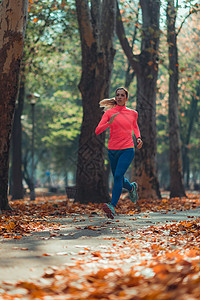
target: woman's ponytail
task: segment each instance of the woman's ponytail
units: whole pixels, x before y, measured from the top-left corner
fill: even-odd
[[[110,98],[112,99],[104,99],[99,102],[100,107],[103,107],[104,108],[104,112],[107,110],[117,106],[117,102],[116,102],[115,98]]]

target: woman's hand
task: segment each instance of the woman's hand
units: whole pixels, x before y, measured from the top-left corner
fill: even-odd
[[[142,138],[137,138],[137,148],[140,149],[142,148],[143,143],[141,139]]]
[[[109,123],[110,126],[113,122],[115,118],[119,113],[116,113],[112,115],[108,123]]]

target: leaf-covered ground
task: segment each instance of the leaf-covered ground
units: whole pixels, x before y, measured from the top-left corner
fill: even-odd
[[[111,237],[112,244],[103,246],[97,250],[86,246],[81,248],[73,265],[67,265],[61,268],[53,267],[46,270],[42,278],[35,281],[20,281],[14,284],[2,283],[0,294],[3,299],[92,299],[109,299],[163,300],[167,299],[176,300],[187,300],[200,299],[200,219],[192,217],[184,221],[145,226],[130,236],[128,232],[124,232],[124,241]],[[0,216],[0,237],[5,240],[15,238],[19,239],[23,236],[29,235],[34,231],[41,231],[59,227],[59,222],[53,222],[55,218],[80,214],[102,214],[101,205],[97,204],[81,205],[61,197],[39,198],[35,202],[25,201],[15,201],[11,203],[13,211]],[[153,201],[139,201],[142,214],[151,211],[166,213],[198,208],[200,207],[200,194],[190,194],[187,198],[177,199],[165,199]],[[117,213],[132,215],[139,213],[129,201],[121,198]]]
[[[21,236],[29,234],[34,231],[41,231],[47,228],[53,228],[58,226],[58,224],[53,222],[54,218],[58,217],[62,218],[63,216],[77,214],[102,214],[102,204],[91,204],[86,205],[77,203],[72,203],[74,201],[66,200],[66,196],[53,196],[51,197],[38,197],[36,201],[29,201],[29,199],[14,201],[9,201],[12,208],[11,212],[4,212],[4,214],[0,215],[0,237],[7,238],[13,238],[20,239]],[[175,198],[171,199],[165,198],[161,200],[139,200],[140,210],[136,209],[129,199],[126,199],[126,194],[120,199],[116,213],[119,214],[133,215],[142,212],[147,212],[151,211],[156,212],[164,212],[186,210],[198,208],[200,207],[200,194],[188,194],[188,198]]]

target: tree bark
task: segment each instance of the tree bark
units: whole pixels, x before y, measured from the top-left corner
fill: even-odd
[[[138,121],[144,145],[140,151],[136,150],[134,162],[135,166],[135,179],[139,185],[139,193],[140,197],[145,199],[152,198],[161,198],[159,187],[157,171],[156,151],[156,89],[158,70],[158,51],[160,31],[159,29],[160,1],[142,0],[140,2],[142,13],[143,22],[142,29],[142,34],[141,51],[140,55],[134,55],[125,34],[120,13],[118,8],[117,23],[117,34],[123,49],[129,61],[131,66],[135,71],[137,78],[137,109],[139,116]]]
[[[135,74],[134,70],[131,67],[129,60],[127,61],[128,65],[126,72],[125,79],[125,88],[127,88],[128,89],[130,85],[134,78]],[[138,5],[136,16],[135,25],[133,35],[131,49],[133,52],[133,48],[135,43],[138,30],[138,26],[136,24],[138,23],[139,13],[139,2]]]
[[[174,6],[174,0],[169,0],[167,7],[167,37],[169,48],[168,46],[169,62],[169,108],[168,112],[169,120],[169,138],[170,172],[170,197],[179,197],[186,196],[183,183],[182,164],[181,149],[180,128],[179,124],[178,107],[178,82],[179,78],[178,58],[177,41],[176,30],[175,28],[177,11]]]
[[[189,116],[189,123],[186,137],[184,141],[184,144],[182,148],[183,158],[183,177],[185,180],[185,175],[186,173],[186,177],[185,184],[186,182],[186,187],[189,188],[189,182],[190,166],[189,147],[190,140],[193,126],[197,112],[198,112],[197,105],[198,107],[198,101],[200,94],[200,86],[198,86],[196,95],[193,95],[192,98]]]
[[[23,110],[24,97],[25,89],[25,81],[23,75],[22,76],[20,82],[19,94],[17,104],[15,111],[13,124],[12,137],[12,194],[12,200],[23,199],[24,195],[23,185],[22,182],[23,178],[22,169],[22,153],[21,149],[22,143],[22,134],[21,117]]]
[[[12,125],[15,106],[15,102],[17,97],[20,66],[22,55],[25,31],[28,9],[28,0],[4,0],[0,6],[0,29],[1,27],[0,36],[0,115],[0,138],[1,142],[0,147],[0,166],[1,164],[0,173],[0,209],[5,210],[10,208],[8,202],[7,194],[8,186],[9,153],[10,147]]]
[[[98,136],[95,135],[95,129],[102,116],[102,111],[99,107],[99,101],[109,96],[110,81],[115,51],[113,47],[113,40],[115,27],[116,13],[115,0],[100,1],[96,0],[91,1],[91,9],[88,5],[88,1],[84,0],[76,0],[77,14],[81,39],[82,55],[82,74],[79,86],[82,95],[83,117],[79,142],[78,157],[76,180],[76,184],[77,190],[75,200],[82,203],[95,202],[105,202],[110,199],[109,195],[104,163],[105,139],[105,132]]]

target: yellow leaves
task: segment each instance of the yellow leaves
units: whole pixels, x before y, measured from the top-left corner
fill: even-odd
[[[8,231],[11,231],[15,229],[17,225],[17,224],[11,221],[10,220],[6,226],[5,226]]]

